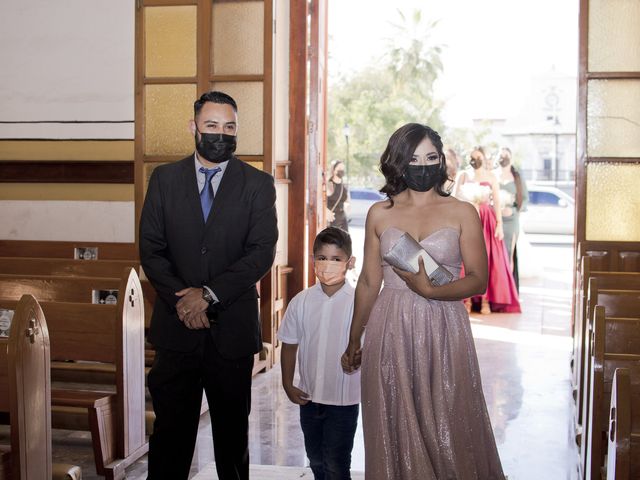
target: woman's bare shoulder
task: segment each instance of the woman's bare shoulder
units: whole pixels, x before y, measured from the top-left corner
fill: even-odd
[[[377,231],[378,230],[378,226],[390,213],[392,206],[390,200],[387,199],[374,203],[370,208],[368,212],[366,220],[366,224],[368,228],[372,228]]]
[[[392,205],[390,199],[385,199],[387,200],[382,200],[375,203],[369,208],[369,213],[377,217],[381,215],[387,215],[391,209]]]

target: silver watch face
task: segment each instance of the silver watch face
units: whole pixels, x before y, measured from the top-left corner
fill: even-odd
[[[202,298],[209,303],[211,303],[213,299],[211,295],[208,290],[203,288],[203,291]]]

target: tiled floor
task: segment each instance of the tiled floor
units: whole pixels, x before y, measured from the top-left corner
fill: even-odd
[[[522,314],[473,314],[471,319],[483,378],[484,391],[504,469],[510,480],[574,480],[577,454],[571,430],[572,404],[569,366],[571,343],[569,328],[572,248],[568,245],[561,246],[535,245],[522,260],[525,272],[543,274],[521,280]],[[306,461],[296,407],[288,401],[280,385],[279,367],[254,378],[250,436],[251,463],[258,465],[303,467]],[[84,479],[97,480],[89,440],[86,434],[55,431],[54,457],[62,461],[82,464]],[[201,419],[199,436],[192,467],[192,478],[216,478],[212,466],[213,452],[209,419],[205,414]],[[308,469],[271,469],[256,466],[252,478],[259,479],[313,478]],[[363,471],[364,460],[361,429],[357,433],[352,465],[353,471]],[[146,459],[144,458],[128,470],[127,479],[143,479],[146,475]],[[0,441],[7,439],[6,430],[0,430]]]

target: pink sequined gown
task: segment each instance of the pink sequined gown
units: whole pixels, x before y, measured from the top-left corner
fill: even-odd
[[[462,301],[428,300],[412,292],[387,264],[383,261],[384,286],[374,305],[366,328],[362,362],[362,393],[366,480],[491,480],[504,478],[482,390],[476,353],[468,316]],[[421,241],[421,245],[441,264],[458,277],[461,265],[458,230],[443,227]],[[386,252],[404,232],[392,227],[382,233],[381,249]]]

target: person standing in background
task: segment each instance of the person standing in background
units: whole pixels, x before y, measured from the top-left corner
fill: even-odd
[[[510,262],[516,287],[519,292],[519,278],[518,267],[517,244],[520,228],[520,221],[519,223],[520,212],[525,208],[528,198],[528,192],[526,187],[526,183],[514,166],[512,162],[512,153],[509,148],[505,147],[500,149],[499,160],[499,179],[500,191],[503,201],[501,202],[504,237],[505,246],[510,257]]]
[[[444,188],[446,191],[451,192],[453,191],[455,184],[461,165],[460,159],[457,153],[451,148],[446,149],[446,160],[447,174],[448,178]]]
[[[335,160],[331,166],[331,174],[327,184],[327,221],[329,226],[338,227],[348,232],[348,223],[347,212],[349,204],[349,191],[344,182],[345,168],[345,164],[340,160]]]
[[[521,312],[517,291],[503,240],[504,236],[501,211],[498,181],[492,171],[486,167],[488,161],[482,147],[475,147],[470,154],[470,168],[464,170],[458,178],[455,196],[473,203],[478,211],[482,223],[487,254],[489,270],[488,284],[486,293],[474,299],[476,303],[480,303],[480,313],[489,314],[493,312],[516,313]],[[472,307],[472,303],[470,299],[464,302],[469,312]]]

